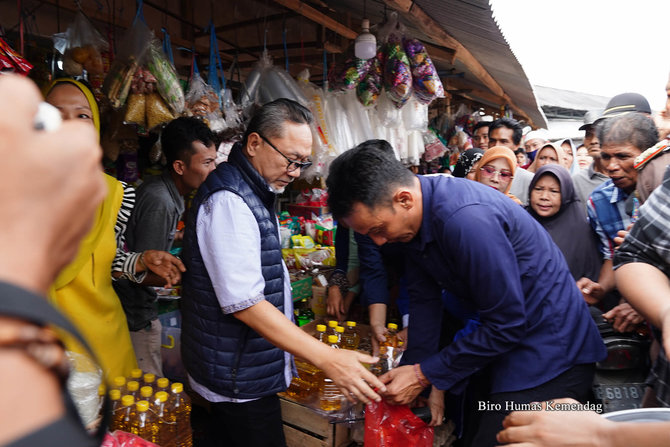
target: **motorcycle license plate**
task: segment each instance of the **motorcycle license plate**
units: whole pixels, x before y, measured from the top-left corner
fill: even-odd
[[[617,411],[627,409],[640,408],[645,388],[645,383],[628,383],[615,385],[605,384],[598,384],[593,387],[596,400],[603,404],[603,412]]]

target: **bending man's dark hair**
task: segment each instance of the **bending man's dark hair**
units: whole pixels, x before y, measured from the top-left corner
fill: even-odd
[[[181,160],[190,165],[191,156],[196,153],[192,143],[198,141],[207,147],[211,146],[214,142],[214,134],[202,120],[194,117],[180,117],[171,121],[163,130],[161,136],[161,146],[169,168],[173,170],[173,163],[177,160]]]
[[[521,125],[517,120],[510,118],[500,118],[490,123],[489,129],[489,136],[494,129],[504,127],[513,130],[513,143],[518,146],[520,144],[523,134],[523,129]]]
[[[266,138],[281,138],[284,133],[284,123],[288,122],[296,124],[311,124],[313,121],[312,113],[308,109],[297,102],[286,98],[281,98],[264,105],[256,111],[247,125],[247,129],[243,137],[242,146],[246,146],[247,140],[249,135],[254,132],[258,133]]]
[[[392,148],[389,143],[383,140],[369,140],[338,156],[331,164],[327,181],[328,195],[328,206],[335,220],[350,215],[353,206],[357,201],[372,209],[378,206],[392,206],[392,189],[398,186],[412,186],[414,176],[401,162],[396,159]]]
[[[643,151],[655,145],[659,139],[658,131],[655,125],[648,115],[635,112],[631,112],[626,114],[604,119],[597,124],[596,131],[601,146],[613,144],[629,144]]]

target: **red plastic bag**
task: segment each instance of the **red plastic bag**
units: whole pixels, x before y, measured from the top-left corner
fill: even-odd
[[[365,418],[365,426],[364,447],[404,447],[408,446],[419,447],[432,447],[433,443],[434,430],[413,413],[407,405],[391,405],[384,401],[366,405]]]

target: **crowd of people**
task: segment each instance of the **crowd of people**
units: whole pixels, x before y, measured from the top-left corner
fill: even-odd
[[[603,113],[586,119],[584,142],[577,147],[570,138],[551,142],[542,129],[523,134],[522,124],[511,118],[480,122],[472,129],[472,146],[454,160],[453,175],[417,176],[396,159],[388,142],[370,139],[333,160],[327,180],[329,208],[340,225],[336,241],[338,265],[330,280],[327,309],[337,320],[344,320],[356,298],[369,309],[374,349],[384,340],[387,311],[397,292],[406,349],[401,365],[378,378],[361,365],[378,359],[355,351],[334,351],[294,325],[289,275],[282,257],[276,209],[276,198],[311,165],[312,114],[293,100],[279,99],[257,109],[226,161],[216,166],[216,138],[202,120],[177,117],[162,130],[161,144],[167,162],[164,172],[135,189],[100,172],[100,115],[93,94],[83,82],[58,78],[46,91],[45,102],[59,110],[63,123],[47,131],[32,125],[40,100],[34,85],[9,75],[0,78],[0,99],[23,95],[15,108],[0,107],[1,145],[11,169],[2,182],[27,185],[15,193],[4,187],[3,287],[8,297],[2,306],[5,333],[2,346],[24,346],[23,351],[0,349],[5,368],[0,369],[0,379],[17,383],[1,402],[0,441],[35,446],[58,434],[66,445],[95,445],[100,439],[85,432],[62,385],[67,374],[66,351],[77,351],[98,361],[107,383],[137,367],[162,376],[155,286],[182,285],[182,353],[191,391],[205,399],[228,446],[285,446],[278,392],[285,390],[293,376],[292,355],[307,359],[331,377],[348,399],[408,404],[423,400],[432,409],[431,425],[440,425],[455,400],[462,445],[617,445],[634,438],[637,445],[662,445],[633,425],[611,423],[590,412],[511,411],[540,401],[588,404],[596,365],[608,354],[591,315],[595,307],[622,333],[647,323],[653,326],[659,352],[653,359],[645,406],[670,406],[667,351],[670,347],[668,288],[669,265],[667,228],[670,173],[666,169],[670,152],[670,84],[667,110],[653,117],[647,100],[631,92],[613,97]],[[14,402],[31,398],[25,392],[39,394],[43,405],[39,414]],[[177,227],[187,207],[185,198],[195,191],[182,232]],[[177,241],[184,247],[181,259],[170,253]],[[60,337],[47,327],[58,326],[74,338]],[[652,433],[667,433],[667,424],[659,424]]]

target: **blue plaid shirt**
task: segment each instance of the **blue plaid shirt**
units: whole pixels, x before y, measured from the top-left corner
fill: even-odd
[[[630,218],[625,211],[625,204],[628,194],[614,185],[611,178],[599,186],[592,192],[587,203],[587,212],[590,224],[598,236],[600,250],[605,260],[612,260],[614,255],[614,239],[617,235],[618,231],[626,229],[630,223]]]

